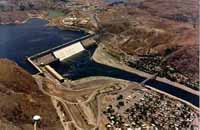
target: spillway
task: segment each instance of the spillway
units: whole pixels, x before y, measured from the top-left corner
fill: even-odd
[[[82,42],[79,42],[75,43],[71,45],[55,51],[53,53],[55,57],[61,61],[72,56],[85,50],[82,44],[80,43]]]

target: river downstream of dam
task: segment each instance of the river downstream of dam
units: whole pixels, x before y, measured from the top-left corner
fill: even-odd
[[[103,76],[117,78],[140,83],[146,79],[145,77],[142,77],[132,73],[122,70],[112,67],[97,63],[91,59],[91,56],[94,52],[96,47],[94,45],[94,47],[87,49],[87,50],[73,56],[61,62],[59,61],[52,62],[50,65],[53,68],[64,77],[68,79],[75,80],[86,77],[97,76]],[[145,84],[162,91],[170,94],[179,98],[187,101],[198,107],[199,105],[199,96],[190,93],[186,91],[168,84],[155,80],[150,80]]]
[[[81,37],[85,36],[86,34],[85,32],[77,31],[64,31],[55,27],[50,27],[46,26],[47,21],[39,19],[30,19],[27,23],[18,25],[13,24],[5,25],[0,25],[0,58],[7,58],[14,61],[22,67],[34,75],[37,71],[28,63],[26,59],[30,56],[55,47]],[[97,63],[90,59],[91,55],[94,51],[96,47],[92,47],[88,51],[84,51],[61,62],[57,61],[50,64],[55,70],[65,77],[74,80],[86,77],[93,76],[105,76],[123,79],[140,83],[145,79],[145,78],[132,73],[115,68],[100,64]],[[187,101],[191,103],[196,106],[199,106],[199,97],[184,90],[171,86],[171,85],[154,80],[150,80],[145,84],[153,87]]]

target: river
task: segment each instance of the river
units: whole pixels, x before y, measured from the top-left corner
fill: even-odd
[[[91,55],[95,52],[95,47],[94,47],[75,55],[61,62],[60,61],[56,61],[50,64],[51,68],[52,67],[64,77],[69,78],[67,79],[75,80],[86,77],[95,76],[104,76],[127,80],[140,83],[146,79],[145,77],[142,77],[132,73],[119,69],[97,63],[94,61],[90,59]],[[184,90],[180,89],[168,84],[160,82],[156,80],[150,80],[145,84],[162,91],[166,92],[174,96],[182,99],[189,102],[198,107],[199,105],[199,96],[190,93]]]
[[[27,62],[26,57],[31,56],[38,53],[57,46],[73,40],[81,37],[86,35],[86,33],[78,31],[64,31],[59,29],[55,27],[49,27],[45,25],[47,25],[47,21],[39,19],[32,19],[24,24],[18,25],[14,24],[4,25],[0,25],[0,58],[7,58],[16,62],[22,67],[28,71],[33,74],[37,72],[31,65]],[[145,78],[119,69],[99,64],[90,59],[90,54],[94,53],[95,47],[88,50],[78,54],[68,59],[63,62],[56,62],[49,64],[65,77],[73,80],[85,77],[92,76],[106,76],[123,79],[136,82],[142,82]],[[150,86],[158,89],[180,98],[189,102],[195,105],[195,106],[199,106],[199,97],[190,93],[180,89],[172,86],[168,84],[159,82],[159,81],[152,80],[146,83],[146,84]]]

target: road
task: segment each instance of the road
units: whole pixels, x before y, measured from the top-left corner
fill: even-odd
[[[100,104],[100,99],[101,93],[100,95],[99,90],[101,90],[109,86],[110,85],[106,85],[99,87],[93,87],[90,92],[89,96],[84,100],[79,100],[79,98],[76,94],[78,92],[83,93],[82,91],[86,91],[88,92],[89,88],[85,88],[78,91],[79,90],[73,90],[69,91],[68,88],[67,91],[63,91],[67,88],[63,88],[61,92],[65,94],[63,95],[73,95],[78,102],[71,102],[61,96],[50,93],[44,89],[43,82],[43,78],[39,76],[35,76],[35,78],[40,90],[46,95],[52,98],[52,101],[60,119],[62,124],[64,128],[64,130],[68,130],[68,123],[64,122],[63,112],[58,107],[56,102],[61,102],[69,114],[72,120],[71,122],[73,122],[78,129],[84,129],[84,130],[89,127],[93,127],[90,129],[98,128],[98,127],[100,123],[101,114],[100,113],[101,109]],[[93,100],[97,95],[97,107],[98,105],[97,112],[97,116],[98,114],[95,124],[93,124],[94,126],[86,123],[88,123],[87,120],[83,119],[90,115],[82,116],[81,115],[80,117],[81,113],[85,113],[86,109],[86,107],[83,111],[84,107],[81,107]],[[89,82],[92,82],[94,86],[94,84],[98,83],[98,81],[102,81],[103,79],[101,79],[99,80],[93,80]],[[107,82],[107,84],[111,84],[108,82],[109,80],[104,79],[104,81],[108,81]],[[87,82],[86,82],[82,84],[84,85],[85,84],[92,84]],[[80,113],[80,114],[78,117],[77,113]],[[112,80],[111,80],[112,82],[114,81]],[[81,85],[80,82],[79,85]],[[68,91],[69,93],[69,94],[67,93]],[[84,93],[86,94],[88,94],[88,93]],[[55,86],[57,85],[56,83]],[[50,88],[53,89],[55,88]],[[55,92],[57,92],[56,90]],[[72,93],[76,93],[74,94]]]
[[[41,79],[39,79],[41,78],[36,76],[35,79],[36,77],[37,81],[36,79],[38,86],[40,90],[41,91],[46,95],[50,97],[54,100],[56,100],[62,103],[67,111],[69,112],[70,116],[72,119],[71,123],[72,121],[76,127],[77,128],[81,130],[81,129],[76,123],[67,106],[65,105],[66,101],[58,97],[52,95],[46,92],[43,88],[43,84]],[[60,111],[59,111],[57,107],[55,107],[57,111],[58,115],[60,118],[62,124],[64,128],[64,130],[68,130],[68,126],[64,124],[63,119],[61,115],[62,115]],[[54,102],[53,100],[53,104],[56,104]]]
[[[141,83],[142,81],[145,82],[145,85],[151,86],[151,87],[169,94],[185,101],[192,104],[197,107],[199,107],[199,92],[192,89],[181,84],[174,82],[171,81],[165,78],[161,78],[156,76],[156,79],[148,80],[152,78],[152,75],[148,74],[130,67],[129,67],[126,65],[117,61],[113,62],[109,62],[108,57],[110,58],[110,57],[107,53],[103,48],[104,47],[99,46],[93,55],[93,60],[98,63],[110,67],[110,69],[114,69],[113,68],[121,70],[121,76],[118,72],[118,75],[112,75],[112,77],[117,77],[121,79],[126,79],[130,81]],[[166,57],[165,60],[166,60],[170,57]],[[145,81],[143,80],[148,79]],[[176,53],[178,52],[173,52]]]

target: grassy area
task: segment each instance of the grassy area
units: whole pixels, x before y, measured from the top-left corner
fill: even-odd
[[[48,17],[52,18],[55,17],[64,16],[65,14],[65,13],[59,10],[48,10]]]

